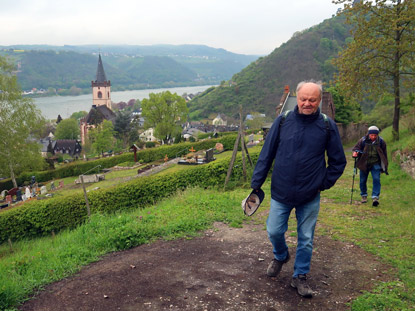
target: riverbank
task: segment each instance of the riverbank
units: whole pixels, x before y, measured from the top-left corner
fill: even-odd
[[[47,119],[56,119],[59,114],[64,119],[70,117],[74,112],[83,111],[89,111],[92,104],[92,93],[90,94],[75,96],[61,96],[41,97],[33,98],[35,104],[42,113],[43,116]],[[187,94],[195,94],[199,92],[203,92],[212,85],[206,85],[204,86],[197,86],[179,87],[171,88],[149,89],[134,90],[128,91],[111,92],[111,98],[114,103],[117,103],[122,101],[127,102],[132,99],[141,100],[148,97],[150,93],[158,93],[166,91],[180,95]]]

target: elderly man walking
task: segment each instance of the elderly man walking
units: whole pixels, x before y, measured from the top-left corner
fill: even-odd
[[[356,165],[360,171],[360,188],[362,200],[361,203],[367,203],[367,180],[370,171],[373,180],[372,195],[372,205],[375,207],[379,205],[379,199],[381,187],[380,176],[382,172],[388,174],[387,170],[388,166],[387,149],[385,141],[379,136],[379,128],[375,126],[369,126],[367,134],[359,140],[353,148],[353,152],[352,156],[357,159]]]
[[[288,221],[291,211],[295,209],[297,224],[297,246],[291,286],[297,289],[298,294],[304,297],[312,297],[313,292],[307,281],[312,254],[314,233],[320,206],[320,192],[332,187],[342,174],[346,165],[346,159],[337,127],[334,121],[320,113],[319,107],[322,97],[322,87],[320,83],[312,81],[305,81],[298,84],[297,89],[297,105],[294,110],[287,114],[280,115],[274,122],[267,136],[256,165],[251,182],[251,187],[255,190],[259,190],[264,182],[273,162],[274,163],[271,181],[271,204],[267,224],[268,236],[273,247],[274,258],[267,269],[267,275],[271,277],[277,277],[281,270],[283,265],[289,261],[290,257],[284,234],[288,228]],[[327,165],[325,157],[327,151]]]

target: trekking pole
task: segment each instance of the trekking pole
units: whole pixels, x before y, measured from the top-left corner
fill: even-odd
[[[352,204],[353,192],[354,182],[356,173],[356,169],[357,157],[355,157],[354,160],[353,178],[351,192],[351,197],[350,204]]]

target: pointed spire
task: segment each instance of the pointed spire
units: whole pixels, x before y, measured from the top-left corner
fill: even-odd
[[[102,62],[100,53],[99,55],[98,65],[97,69],[96,76],[96,82],[103,82],[107,81]]]

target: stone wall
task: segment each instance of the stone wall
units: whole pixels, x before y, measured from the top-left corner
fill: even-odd
[[[337,125],[341,139],[343,144],[347,144],[349,143],[356,142],[367,133],[368,128],[367,124],[355,123],[351,123],[347,125],[345,124],[337,123]]]
[[[404,152],[399,150],[392,154],[392,156],[394,161],[398,161],[402,169],[405,171],[415,179],[415,152]]]

